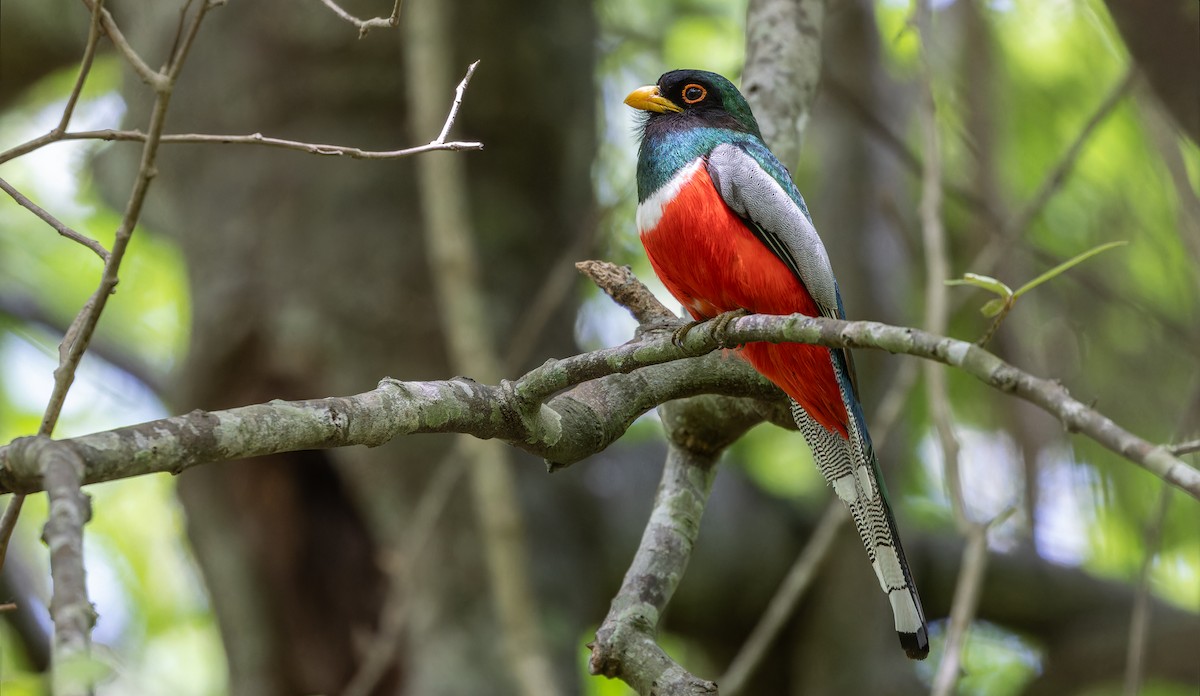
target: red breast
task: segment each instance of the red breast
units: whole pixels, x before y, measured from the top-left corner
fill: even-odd
[[[759,314],[818,314],[817,305],[799,280],[722,200],[705,167],[698,161],[638,206],[639,231],[653,269],[670,292],[698,319],[709,318],[740,307]],[[847,416],[827,349],[812,345],[751,343],[740,351],[755,369],[784,390],[823,426],[847,436]]]

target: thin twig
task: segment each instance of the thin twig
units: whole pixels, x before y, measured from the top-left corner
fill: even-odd
[[[181,9],[180,24],[176,39],[177,48],[173,50],[169,61],[163,72],[172,87],[176,81],[194,41],[203,20],[208,11],[220,5],[224,4],[225,0],[200,0],[200,4],[190,23],[185,25],[187,8],[193,0],[187,0],[185,7]],[[182,42],[178,39],[182,35]]]
[[[63,223],[50,213],[39,206],[10,185],[7,181],[0,179],[0,189],[7,193],[20,205],[31,211],[37,217],[57,231],[61,235],[90,249],[97,254],[102,261],[107,261],[109,253],[99,242],[76,231]]]
[[[437,138],[429,144],[433,145],[444,144],[446,138],[458,115],[466,89],[472,77],[480,62],[481,61],[477,60],[469,65],[465,75],[455,89],[455,96],[448,114],[441,130]]]
[[[89,73],[92,66],[100,32],[100,16],[103,0],[96,0],[91,12],[91,17],[87,41],[77,77],[69,96],[58,125],[50,132],[60,134],[66,131]]]
[[[231,144],[267,146],[326,156],[345,156],[354,159],[374,160],[395,159],[432,151],[452,151],[483,150],[483,144],[475,141],[454,141],[432,142],[422,145],[397,150],[379,151],[365,150],[354,147],[296,141],[266,136],[259,133],[244,135],[194,134],[170,134],[162,136],[161,142],[165,144]],[[60,140],[146,141],[147,135],[137,130],[124,130],[102,129],[102,130],[70,132],[63,134]]]
[[[358,27],[360,39],[366,36],[372,28],[393,28],[398,26],[403,0],[396,0],[391,14],[387,17],[377,17],[366,20],[359,19],[342,8],[332,0],[320,0],[342,19]]]
[[[173,61],[166,75],[153,73],[158,77],[150,82],[155,88],[156,94],[137,175],[112,247],[107,256],[99,285],[72,322],[59,347],[60,361],[54,372],[54,385],[38,430],[39,436],[49,437],[55,428],[68,392],[73,383],[78,365],[87,349],[108,299],[115,289],[119,279],[118,272],[141,212],[151,182],[157,172],[156,161],[157,151],[173,86],[182,64]],[[23,495],[14,495],[0,522],[0,568],[2,568],[10,539],[24,501]],[[214,6],[214,0],[204,0],[194,17],[188,36],[194,37],[207,11]],[[107,18],[106,30],[116,44],[120,34],[107,11],[101,8],[101,22]]]
[[[159,92],[167,79],[164,75],[152,69],[130,45],[117,25],[110,12],[105,8],[100,8],[100,21],[105,33],[112,42],[115,48],[122,54],[141,80]],[[81,0],[89,9],[94,11],[94,0]]]
[[[1167,448],[1174,456],[1180,456],[1196,452],[1200,452],[1200,439],[1187,441],[1168,446]]]

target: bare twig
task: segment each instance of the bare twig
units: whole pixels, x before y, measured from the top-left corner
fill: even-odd
[[[100,8],[100,21],[105,33],[142,81],[149,85],[157,91],[161,91],[167,80],[166,76],[152,69],[130,45],[117,25],[110,12],[104,8]],[[94,0],[82,0],[91,11],[95,11]]]
[[[90,249],[98,255],[102,261],[107,261],[109,253],[100,243],[74,230],[63,223],[50,213],[39,206],[10,185],[7,181],[0,179],[0,189],[7,193],[19,204],[32,212],[36,216],[57,231],[60,235],[78,243]]]
[[[173,86],[181,68],[186,49],[209,9],[215,6],[217,0],[203,0],[192,21],[185,44],[169,66],[166,74],[155,73],[156,79],[151,82],[157,91],[137,176],[111,249],[106,257],[99,286],[80,311],[68,329],[59,348],[59,363],[54,372],[54,385],[39,427],[38,436],[49,437],[55,428],[68,391],[73,383],[80,360],[86,351],[107,301],[117,285],[119,268],[139,218],[150,183],[156,174],[156,155]],[[0,521],[0,569],[3,564],[10,539],[24,501],[24,495],[13,496]],[[120,34],[106,10],[100,8],[100,19],[111,38]]]
[[[391,14],[387,17],[376,17],[365,20],[359,19],[342,8],[332,0],[322,0],[323,3],[342,19],[358,28],[360,39],[364,37],[374,28],[393,28],[398,26],[403,0],[396,0]]]
[[[266,146],[325,156],[345,156],[353,159],[374,160],[397,159],[427,152],[450,151],[483,150],[483,144],[476,141],[455,141],[431,142],[423,145],[395,150],[381,151],[364,150],[356,147],[304,142],[265,136],[258,132],[245,135],[199,134],[164,134],[159,141],[165,144],[229,144]],[[88,140],[145,142],[147,135],[137,130],[124,130],[102,129],[103,130],[69,132],[56,139],[43,143],[39,146],[60,140]],[[5,160],[0,155],[0,164]]]
[[[1168,446],[1167,448],[1174,456],[1180,456],[1191,453],[1200,452],[1200,439],[1187,441]]]
[[[641,326],[650,326],[667,322],[679,322],[679,317],[659,301],[636,277],[629,266],[619,266],[603,261],[589,260],[576,263],[575,267],[586,276],[619,305],[627,309]]]
[[[429,144],[444,144],[447,136],[457,118],[464,97],[465,91],[480,61],[477,60],[469,65],[465,75],[455,89],[455,97],[439,134],[437,138]]]
[[[96,0],[91,10],[91,18],[88,37],[78,74],[58,124],[51,132],[60,134],[66,131],[93,63],[100,30],[100,14],[103,0]]]

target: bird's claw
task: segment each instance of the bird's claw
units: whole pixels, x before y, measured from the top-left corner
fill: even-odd
[[[751,313],[743,307],[720,314],[711,320],[714,322],[712,334],[719,348],[727,349],[738,348],[743,344],[730,343],[727,336],[729,325],[736,319],[746,316]]]
[[[736,319],[751,314],[747,309],[735,309],[701,321],[691,321],[677,328],[672,334],[672,344],[679,348],[683,349],[687,334],[694,328],[703,323],[713,322],[711,333],[718,347],[725,349],[738,348],[741,344],[730,343],[727,338],[726,333],[731,322]]]
[[[682,349],[687,335],[691,330],[703,322],[701,321],[690,321],[675,329],[672,334],[671,341],[675,347]]]

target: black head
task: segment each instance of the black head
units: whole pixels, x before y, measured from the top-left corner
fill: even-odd
[[[745,132],[761,137],[758,125],[745,99],[731,82],[719,74],[696,70],[675,70],[663,74],[655,85],[639,88],[626,97],[625,104],[647,112],[651,120],[666,119],[679,128],[704,126]]]

